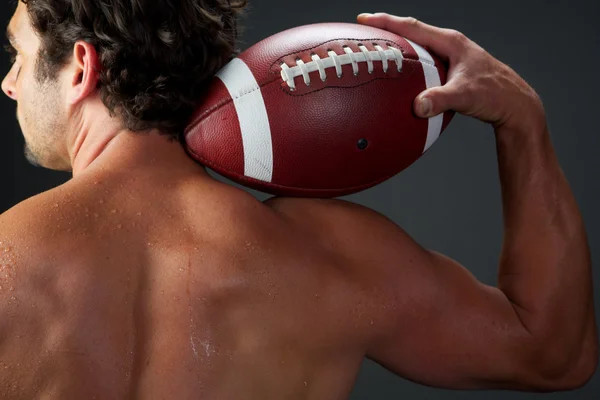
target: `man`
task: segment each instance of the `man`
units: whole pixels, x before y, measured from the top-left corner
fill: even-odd
[[[496,133],[506,229],[497,288],[483,285],[458,263],[419,246],[393,222],[366,208],[343,201],[276,198],[261,203],[247,193],[214,180],[169,137],[180,128],[194,93],[184,84],[200,61],[207,73],[189,84],[196,90],[233,54],[231,23],[244,4],[222,5],[223,1],[140,2],[31,0],[19,4],[8,28],[17,56],[2,85],[4,92],[16,102],[29,160],[44,167],[73,171],[73,180],[15,206],[0,217],[1,264],[0,315],[0,394],[2,398],[90,399],[159,398],[256,399],[337,399],[347,397],[365,355],[409,380],[432,386],[461,389],[565,390],[583,386],[596,370],[598,349],[589,252],[582,220],[551,146],[543,107],[536,93],[515,73],[458,32],[434,27],[412,19],[380,14],[359,17],[359,22],[387,29],[430,48],[450,63],[449,81],[444,87],[432,89],[415,99],[415,112],[423,118],[451,109],[493,124]],[[192,61],[186,37],[215,57]],[[164,56],[163,46],[172,46],[168,61]]]

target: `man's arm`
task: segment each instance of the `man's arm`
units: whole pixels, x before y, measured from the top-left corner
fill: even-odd
[[[593,303],[590,255],[581,215],[554,153],[546,126],[545,114],[538,96],[516,73],[459,33],[429,26],[414,20],[380,14],[361,22],[393,31],[428,47],[450,62],[448,83],[443,87],[428,90],[414,102],[417,115],[430,116],[452,109],[490,123],[495,127],[503,198],[505,234],[498,277],[498,287],[483,285],[458,263],[439,254],[425,250],[388,219],[363,207],[333,200],[313,202],[307,215],[319,215],[319,229],[328,245],[342,256],[358,284],[363,304],[369,304],[371,322],[367,326],[366,340],[367,356],[405,378],[428,385],[459,389],[508,389],[542,391],[571,389],[583,385],[595,371],[598,359],[598,343]],[[423,96],[431,101],[430,114],[420,109]]]
[[[520,320],[530,333],[541,341],[544,349],[551,348],[555,349],[546,356],[548,376],[562,377],[577,370],[577,365],[588,357],[588,367],[598,362],[597,335],[594,311],[591,259],[584,224],[576,202],[557,160],[545,125],[527,132],[514,128],[497,128],[496,139],[504,212],[504,239],[500,262],[498,286],[512,303]]]
[[[597,337],[592,304],[577,305],[569,324],[583,326],[582,331],[572,335],[574,343],[563,340],[559,326],[532,332],[527,324],[542,321],[551,312],[562,312],[555,308],[526,315],[501,289],[480,283],[463,265],[441,254],[424,249],[398,226],[380,213],[359,205],[339,200],[282,198],[268,201],[273,207],[284,213],[300,217],[318,231],[323,243],[341,258],[345,271],[355,290],[355,297],[348,305],[361,304],[364,310],[361,320],[354,321],[352,325],[364,330],[366,356],[402,377],[424,385],[455,389],[504,389],[534,391],[551,391],[572,389],[583,385],[595,371],[597,359]],[[527,278],[512,278],[512,284],[500,272],[499,281],[518,288],[519,293],[528,293]],[[590,286],[590,277],[580,273],[579,284],[583,288]],[[522,267],[525,276],[538,268],[533,261]],[[580,321],[579,313],[586,313],[585,321]],[[559,289],[554,289],[558,297],[571,295],[558,293]],[[585,266],[578,265],[575,269],[584,270]],[[568,315],[570,310],[564,310],[563,315]]]
[[[429,117],[451,109],[492,124],[495,130],[503,200],[505,233],[498,279],[498,288],[489,288],[480,284],[453,262],[439,256],[432,256],[425,266],[432,269],[430,285],[433,293],[444,293],[437,300],[447,299],[443,310],[460,324],[456,329],[430,321],[430,330],[441,330],[437,343],[444,343],[449,335],[468,338],[471,342],[449,342],[448,354],[463,354],[456,360],[454,371],[460,371],[462,365],[481,368],[476,376],[485,377],[487,372],[495,372],[479,383],[501,387],[515,379],[516,388],[550,390],[577,386],[586,381],[596,368],[598,357],[598,343],[594,313],[590,254],[583,222],[575,200],[557,160],[549,137],[544,109],[536,92],[511,69],[491,56],[479,46],[458,32],[430,26],[410,18],[401,18],[380,14],[360,22],[394,31],[429,47],[449,62],[449,78],[446,85],[426,91],[415,100],[415,111],[423,117]],[[452,385],[479,387],[477,380],[469,382],[468,373],[463,382],[455,375]],[[422,108],[424,99],[429,99],[429,113]],[[530,370],[534,375],[523,376]],[[405,350],[405,345],[396,345]]]

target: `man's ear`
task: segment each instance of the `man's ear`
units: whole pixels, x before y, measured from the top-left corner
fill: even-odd
[[[72,63],[73,68],[71,71],[72,76],[68,99],[70,104],[76,104],[95,92],[99,76],[100,65],[96,51],[93,45],[82,40],[75,42]]]

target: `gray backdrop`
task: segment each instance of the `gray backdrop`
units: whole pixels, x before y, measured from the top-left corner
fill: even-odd
[[[275,32],[299,25],[318,22],[354,22],[357,13],[384,11],[405,16],[413,16],[431,24],[458,29],[487,49],[492,54],[515,69],[539,92],[545,104],[553,141],[561,164],[577,198],[587,227],[593,260],[600,258],[600,219],[597,207],[600,203],[600,162],[596,155],[600,147],[598,123],[600,83],[595,75],[600,73],[600,0],[507,0],[495,2],[483,0],[427,1],[372,0],[368,1],[328,0],[285,1],[281,0],[251,0],[252,8],[243,22],[247,29],[242,37],[242,50]],[[344,198],[372,208],[386,215],[399,224],[423,245],[449,255],[465,265],[483,282],[495,285],[502,235],[501,204],[493,132],[489,126],[459,115],[440,139],[421,160],[391,180],[367,191]],[[422,399],[527,399],[542,396],[555,399],[600,399],[600,372],[596,374],[587,386],[577,391],[545,395],[507,392],[466,392],[427,388],[397,377],[370,361],[365,361],[351,399],[392,399],[400,397]],[[4,128],[0,137],[0,166],[4,172],[0,189],[0,212],[24,199],[68,180],[70,175],[34,168],[23,157],[23,140],[15,118],[15,105],[6,96],[0,103]],[[600,272],[595,264],[596,314],[600,318],[598,294]],[[8,20],[14,8],[5,2],[1,10],[4,23]],[[2,56],[3,75],[8,69],[8,57]],[[271,197],[254,191],[249,191],[261,199]]]

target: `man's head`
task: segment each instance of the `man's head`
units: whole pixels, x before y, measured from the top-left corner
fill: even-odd
[[[154,131],[178,138],[211,77],[236,54],[236,21],[246,4],[245,0],[20,0],[7,31],[16,55],[15,62],[2,84],[3,91],[17,102],[17,116],[25,137],[27,158],[34,164],[54,169],[71,170],[72,153],[89,132],[97,131],[101,123],[105,128],[142,132]]]

